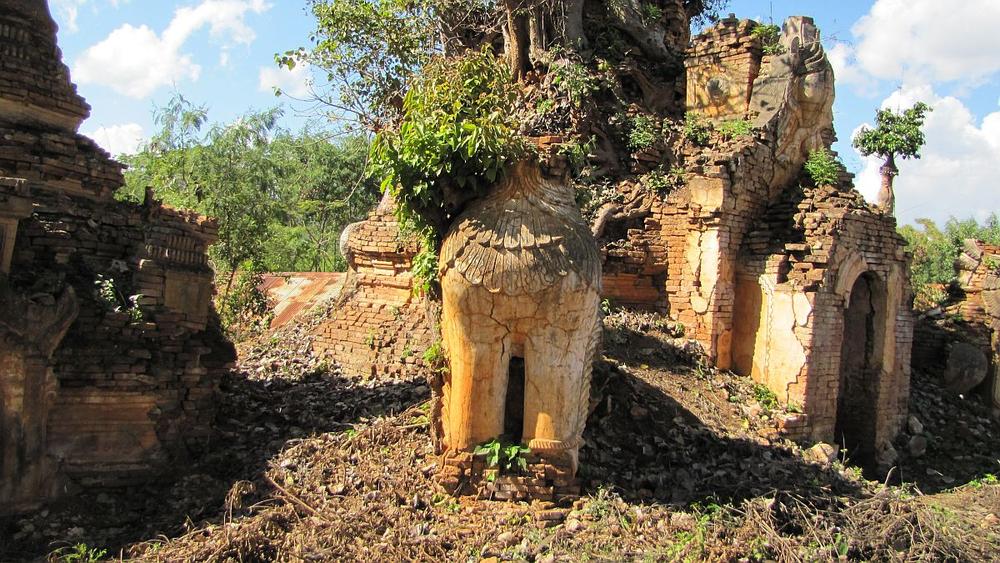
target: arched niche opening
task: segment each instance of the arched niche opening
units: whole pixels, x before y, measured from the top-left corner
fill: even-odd
[[[847,461],[865,468],[874,467],[876,452],[876,435],[878,404],[878,390],[881,382],[886,326],[887,288],[884,282],[871,272],[861,273],[853,284],[844,313],[844,324],[837,403],[835,437]]]
[[[503,435],[504,441],[511,443],[521,443],[523,439],[524,423],[525,385],[525,362],[523,358],[514,356],[509,359],[507,386],[504,408],[504,422]]]

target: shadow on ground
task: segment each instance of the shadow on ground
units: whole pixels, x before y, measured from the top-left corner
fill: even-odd
[[[71,494],[45,510],[0,522],[0,561],[32,560],[62,548],[82,543],[116,554],[126,545],[159,537],[177,537],[202,520],[221,521],[226,515],[226,496],[239,481],[257,481],[280,451],[301,439],[330,432],[343,432],[377,417],[399,413],[430,398],[428,389],[421,380],[364,383],[327,372],[310,373],[301,377],[289,374],[251,380],[245,373],[235,372],[223,378],[217,420],[210,443],[185,462],[177,462],[153,484]]]

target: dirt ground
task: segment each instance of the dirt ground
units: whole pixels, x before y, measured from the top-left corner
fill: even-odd
[[[241,350],[241,366],[223,382],[216,436],[207,450],[152,485],[76,495],[45,510],[0,523],[0,560],[87,560],[87,555],[145,561],[510,560],[547,561],[614,560],[993,560],[1000,551],[1000,488],[989,475],[1000,473],[994,453],[1000,451],[1000,428],[974,399],[947,396],[928,374],[916,373],[911,412],[921,420],[929,437],[928,452],[915,460],[905,457],[907,436],[900,436],[900,465],[888,484],[864,480],[858,470],[838,462],[828,466],[807,462],[796,445],[776,437],[770,404],[747,379],[701,367],[692,344],[669,337],[674,328],[653,316],[620,313],[607,319],[605,356],[595,371],[590,415],[580,458],[584,497],[557,503],[520,504],[445,495],[431,478],[438,467],[428,434],[427,407],[430,392],[422,379],[375,381],[349,376],[309,354],[308,325],[293,324]]]

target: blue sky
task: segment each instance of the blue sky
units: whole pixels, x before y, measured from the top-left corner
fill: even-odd
[[[850,146],[850,137],[859,126],[871,120],[877,107],[905,107],[920,99],[934,106],[926,127],[928,141],[922,159],[902,162],[897,180],[897,215],[904,224],[922,216],[942,222],[950,216],[983,218],[992,211],[1000,211],[1000,193],[995,170],[1000,159],[1000,3],[996,0],[964,0],[955,3],[936,0],[879,0],[830,2],[825,0],[732,0],[730,8],[738,17],[781,22],[788,15],[809,15],[815,17],[837,76],[835,124],[840,140],[835,146],[865,196],[873,197],[878,185],[878,161],[861,157]],[[274,53],[304,45],[313,26],[304,1],[288,0],[50,0],[51,9],[60,27],[59,42],[73,78],[93,108],[93,115],[80,129],[114,153],[132,150],[155,129],[150,110],[166,102],[175,88],[193,102],[208,105],[210,120],[227,122],[251,109],[264,109],[283,102],[272,95],[272,86],[281,86],[286,92],[304,94],[309,73],[301,69],[293,74],[275,67]],[[286,103],[285,127],[299,128],[312,118],[301,115],[306,106]]]

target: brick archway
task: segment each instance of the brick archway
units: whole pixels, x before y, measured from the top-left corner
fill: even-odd
[[[877,450],[877,428],[879,405],[879,389],[882,381],[886,334],[886,322],[888,295],[886,284],[872,272],[864,272],[856,278],[846,300],[843,335],[841,346],[840,371],[837,399],[835,439],[844,450],[848,459],[862,466],[871,466],[875,461]]]

